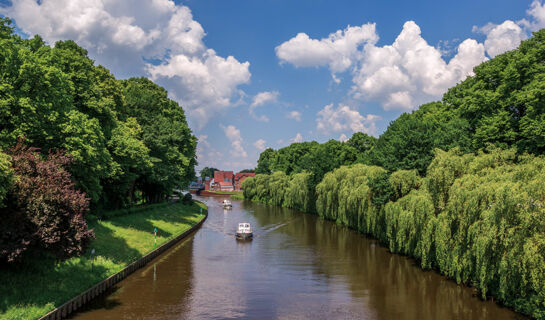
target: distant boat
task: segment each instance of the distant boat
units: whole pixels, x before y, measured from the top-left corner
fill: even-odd
[[[236,238],[242,240],[248,240],[253,238],[253,233],[251,227],[249,223],[240,223],[239,222],[238,227],[236,234]]]
[[[222,205],[224,209],[232,209],[232,204],[229,200],[225,199],[224,201],[223,199]]]

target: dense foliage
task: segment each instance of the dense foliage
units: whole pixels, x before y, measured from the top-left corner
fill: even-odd
[[[8,18],[2,18],[0,24],[0,149],[7,150],[14,146],[19,138],[24,137],[27,145],[38,148],[44,155],[64,149],[73,159],[70,169],[77,189],[81,189],[91,200],[92,207],[105,209],[127,207],[137,202],[156,202],[168,196],[176,186],[187,185],[194,175],[196,139],[191,133],[182,108],[172,100],[168,99],[166,91],[149,80],[142,78],[119,81],[104,67],[95,65],[85,50],[72,41],[59,41],[52,47],[45,44],[39,36],[29,39],[23,39],[14,34]],[[4,180],[0,178],[0,186],[4,185]]]
[[[6,195],[11,188],[13,181],[14,177],[13,175],[13,171],[11,167],[11,158],[6,154],[2,153],[0,148],[0,209],[4,207],[4,202]]]
[[[38,248],[53,254],[58,258],[65,258],[82,253],[93,236],[92,231],[88,230],[84,216],[88,209],[89,201],[81,191],[75,189],[70,173],[66,169],[73,159],[59,151],[49,154],[44,161],[36,149],[26,147],[20,143],[10,151],[14,173],[17,177],[6,195],[6,207],[0,210],[0,261],[12,262],[21,259],[23,253],[28,250]]]
[[[205,167],[200,171],[200,175],[202,179],[207,178],[205,177],[213,178],[214,176],[214,172],[216,171],[220,171],[219,169],[211,167]]]
[[[331,141],[325,144],[310,142],[295,144],[279,150],[266,149],[259,158],[256,178],[247,178],[243,184],[244,198],[316,213],[320,216],[348,226],[378,239],[393,252],[405,254],[415,258],[423,268],[433,268],[457,281],[477,288],[483,298],[491,296],[518,311],[545,320],[545,157],[545,30],[541,30],[517,49],[498,56],[475,68],[475,75],[449,90],[441,101],[424,105],[414,112],[404,114],[390,124],[386,131],[377,139],[358,133],[345,143]]]
[[[305,172],[310,173],[313,186],[320,182],[324,175],[328,172],[343,165],[352,164],[367,159],[375,139],[363,133],[356,133],[350,140],[344,143],[334,140],[330,140],[322,144],[314,141],[310,142],[294,143],[287,147],[276,150],[269,148],[262,152],[257,164],[256,173],[261,174],[268,174],[274,172],[281,171],[288,175]]]
[[[87,228],[84,216],[91,206],[97,215],[104,209],[128,208],[138,203],[156,203],[170,196],[176,187],[187,185],[194,175],[196,140],[188,126],[184,111],[176,102],[168,98],[167,91],[144,77],[119,81],[104,67],[95,65],[85,50],[72,41],[59,41],[50,47],[38,36],[25,40],[15,34],[9,18],[0,18],[0,214],[2,218],[0,248],[0,260],[9,261],[18,260],[27,249],[40,248],[62,258],[81,253],[92,234]]]

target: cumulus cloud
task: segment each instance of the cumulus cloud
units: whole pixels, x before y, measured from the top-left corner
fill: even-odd
[[[301,112],[296,111],[292,111],[286,114],[286,118],[291,119],[293,119],[299,122],[301,121],[301,116],[302,116]]]
[[[517,22],[507,20],[500,24],[490,23],[482,27],[474,27],[473,31],[485,34],[486,38],[482,44],[473,39],[464,39],[455,49],[456,54],[448,61],[443,57],[444,49],[433,47],[421,36],[421,28],[413,21],[406,21],[400,33],[392,44],[381,46],[376,45],[379,38],[375,29],[375,24],[365,24],[360,27],[348,27],[343,30],[339,30],[322,39],[312,39],[306,33],[301,33],[276,47],[276,54],[281,63],[289,63],[297,67],[328,67],[332,73],[333,79],[338,82],[336,74],[349,71],[352,77],[351,96],[364,101],[379,101],[385,110],[411,110],[424,103],[439,99],[446,90],[473,74],[473,67],[506,51],[514,49],[528,36],[528,32],[545,27],[545,5],[538,0],[534,0],[527,11],[530,20],[523,19]]]
[[[527,11],[527,14],[531,17],[530,21],[526,19],[522,19],[519,24],[527,28],[531,31],[536,31],[540,29],[545,28],[545,2],[543,5],[539,0],[534,0]]]
[[[278,91],[266,91],[258,93],[254,96],[250,105],[249,110],[250,115],[255,119],[259,121],[267,122],[270,120],[264,115],[259,116],[255,114],[255,109],[266,104],[273,103],[277,102],[279,93]]]
[[[301,134],[299,133],[297,133],[295,137],[289,140],[291,144],[292,143],[298,143],[303,142],[303,138]]]
[[[527,38],[525,31],[517,24],[510,20],[505,20],[501,25],[495,25],[490,23],[480,28],[474,27],[473,31],[481,32],[487,36],[484,45],[488,56],[492,58],[500,54],[518,47],[521,41]]]
[[[332,132],[337,132],[349,130],[353,132],[363,132],[372,135],[376,134],[376,120],[380,119],[378,115],[369,114],[364,117],[357,111],[352,109],[348,106],[339,104],[337,108],[333,108],[333,103],[325,106],[322,110],[318,112],[316,121],[317,123],[317,129],[321,132],[325,134]]]
[[[312,39],[305,33],[299,33],[293,38],[283,43],[275,48],[277,57],[283,62],[287,62],[292,64],[297,67],[328,66],[332,73],[343,72],[349,68],[357,58],[360,53],[359,48],[362,44],[366,43],[375,44],[378,40],[378,36],[375,31],[375,24],[368,23],[361,26],[348,27],[343,30],[339,30],[320,40]]]
[[[207,48],[202,41],[205,34],[203,27],[194,20],[190,9],[182,5],[176,5],[172,0],[143,0],[125,1],[103,0],[78,1],[64,0],[19,0],[12,2],[11,6],[0,8],[0,13],[14,19],[18,27],[27,34],[40,34],[50,45],[58,40],[73,40],[89,51],[89,55],[99,63],[107,67],[120,77],[135,76],[149,76],[168,89],[173,97],[187,110],[190,120],[201,127],[216,113],[232,105],[241,92],[237,87],[250,81],[249,62],[240,62],[230,55],[226,58],[218,56],[214,50]],[[145,62],[151,60],[159,62],[152,64]]]
[[[457,47],[457,53],[448,63],[442,58],[440,50],[428,44],[421,36],[421,31],[418,25],[412,21],[405,23],[401,32],[392,45],[388,45],[381,47],[369,45],[364,48],[360,68],[354,73],[353,80],[354,84],[352,89],[355,97],[360,99],[380,101],[386,110],[393,109],[410,110],[425,102],[437,99],[451,86],[473,74],[472,70],[474,66],[486,60],[484,46],[473,39],[466,39]]]
[[[253,143],[254,147],[261,151],[265,150],[266,148],[266,142],[264,139],[260,139],[256,141],[255,140],[254,145]]]
[[[246,158],[247,154],[242,145],[243,141],[240,132],[236,127],[232,125],[225,126],[221,126],[227,138],[231,143],[231,148],[230,153],[233,157],[242,158]]]
[[[348,141],[349,138],[343,133],[339,138],[340,143],[341,142],[345,142]]]

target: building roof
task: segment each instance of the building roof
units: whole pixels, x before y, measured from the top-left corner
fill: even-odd
[[[223,181],[226,179],[231,179],[231,181],[234,177],[233,171],[215,171],[214,173],[214,177],[215,181]]]
[[[254,177],[255,175],[255,173],[251,172],[246,172],[242,173],[237,173],[235,176],[235,180],[238,180],[244,177]]]

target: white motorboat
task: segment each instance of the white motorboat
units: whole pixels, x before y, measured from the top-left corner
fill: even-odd
[[[230,209],[232,208],[232,204],[229,200],[225,199],[224,201],[223,199],[222,205],[224,209]]]
[[[236,234],[236,238],[242,240],[248,240],[253,238],[253,233],[251,227],[249,223],[243,222],[245,223],[240,223],[238,224],[238,228]]]

